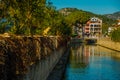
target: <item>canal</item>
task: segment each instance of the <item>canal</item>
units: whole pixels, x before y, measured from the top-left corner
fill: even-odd
[[[62,80],[120,80],[120,52],[117,52],[100,46],[96,45],[85,45],[77,44],[73,44],[72,46],[71,44],[71,49],[68,63],[67,64],[66,73],[65,71],[64,79]]]

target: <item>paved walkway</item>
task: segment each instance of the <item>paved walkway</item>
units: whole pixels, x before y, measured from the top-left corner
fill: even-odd
[[[100,38],[102,39],[98,39],[97,44],[104,47],[108,48],[113,50],[120,51],[120,43],[118,42],[114,42],[109,38]]]

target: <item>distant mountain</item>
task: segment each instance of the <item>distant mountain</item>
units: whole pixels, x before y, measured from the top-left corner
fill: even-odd
[[[69,14],[77,11],[84,12],[95,15],[97,15],[91,12],[82,10],[75,8],[71,8],[67,7],[69,8],[62,8],[59,10],[58,11],[62,14],[66,16],[69,15]]]
[[[112,14],[105,14],[104,16],[108,17],[108,18],[116,20],[116,19],[120,19],[120,11],[118,12],[116,12]]]
[[[84,17],[85,16],[94,17],[97,17],[103,20],[103,22],[108,23],[114,23],[112,22],[116,21],[116,19],[120,18],[120,12],[112,13],[114,14],[109,14],[101,15],[97,14],[87,11],[82,10],[75,8],[63,8],[57,11],[60,11],[58,12],[65,16],[68,16],[68,18],[71,14],[74,15],[76,14],[72,14],[78,12],[85,13]],[[83,15],[82,14],[82,16],[83,16]]]
[[[66,11],[71,12],[78,11],[80,9],[74,8],[62,8],[58,11]]]
[[[63,8],[59,10],[60,13],[66,16],[75,11],[79,11],[79,9],[75,8]]]
[[[59,10],[59,12],[66,16],[73,12],[77,11],[86,12],[92,14],[96,16],[98,14],[95,14],[91,12],[80,10],[76,8],[63,8]],[[110,14],[100,15],[102,16],[107,17],[107,18],[115,20],[120,19],[120,11],[116,12],[112,14]]]

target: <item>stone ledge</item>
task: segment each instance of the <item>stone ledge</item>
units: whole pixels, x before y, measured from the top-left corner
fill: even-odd
[[[48,80],[62,80],[63,76],[64,76],[66,66],[69,56],[69,52],[70,54],[69,50],[70,52],[69,48],[68,48],[60,59],[58,63],[56,65],[52,71],[49,75],[47,79]]]
[[[108,39],[101,39],[97,41],[97,44],[104,47],[108,48],[112,50],[119,51],[120,53],[120,43],[118,42],[113,42],[112,40]]]

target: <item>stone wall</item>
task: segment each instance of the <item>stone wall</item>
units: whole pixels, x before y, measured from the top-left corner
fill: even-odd
[[[7,80],[8,80],[9,77],[9,80],[15,80],[10,78],[12,77],[16,77],[16,75],[26,74],[28,71],[28,67],[36,63],[36,62],[41,60],[48,56],[50,56],[53,52],[58,50],[59,49],[61,48],[59,47],[65,47],[66,49],[67,45],[67,38],[65,37],[55,37],[57,36],[51,37],[43,37],[33,36],[34,37],[25,36],[27,37],[23,36],[12,36],[6,37],[0,36],[0,68],[1,70],[0,75],[0,79]]]

